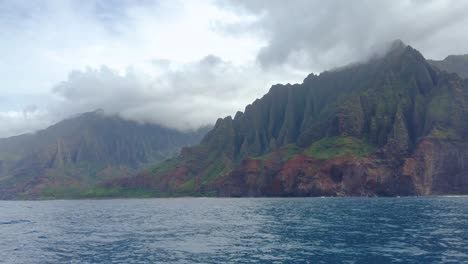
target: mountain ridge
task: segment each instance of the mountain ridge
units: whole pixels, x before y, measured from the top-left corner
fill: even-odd
[[[159,127],[154,135],[150,133],[152,125],[140,124],[95,112],[78,116],[50,127],[46,136],[43,132],[0,140],[0,198],[6,199],[134,197],[205,196],[385,196],[412,195],[468,194],[468,79],[461,79],[460,73],[440,69],[418,51],[400,41],[395,43],[386,55],[361,63],[338,68],[318,74],[309,74],[301,84],[273,85],[265,95],[246,106],[244,111],[217,120],[213,128],[205,134],[200,131],[190,135]],[[81,128],[79,120],[93,125]],[[179,156],[166,160],[180,148]],[[158,152],[164,146],[172,151]],[[197,142],[201,143],[188,147],[182,147]],[[15,182],[7,182],[14,175]]]
[[[67,189],[74,189],[83,191],[104,180],[116,177],[129,176],[150,165],[157,163],[174,155],[184,146],[198,143],[207,128],[203,128],[198,131],[185,133],[151,124],[140,124],[122,119],[117,116],[108,116],[98,111],[94,111],[71,117],[38,132],[4,139],[0,139],[0,194],[1,198],[23,196],[27,198],[44,196],[44,190],[48,190],[48,195],[53,197],[55,189],[61,188],[59,195],[67,195]]]
[[[440,60],[428,60],[429,63],[437,67],[442,70],[444,70],[450,73],[454,73],[458,74],[461,78],[467,79],[468,77],[468,54],[463,54],[465,55],[450,55],[445,58],[446,59]]]
[[[273,85],[267,94],[246,107],[244,112],[218,119],[214,127],[197,146],[183,149],[179,157],[136,177],[112,180],[102,185],[107,188],[114,187],[144,190],[152,195],[163,193],[205,193],[224,196],[285,196],[402,195],[426,195],[440,193],[468,193],[468,179],[465,166],[467,160],[466,141],[468,125],[466,101],[467,87],[459,76],[442,71],[430,64],[420,52],[410,46],[398,45],[383,57],[361,64],[307,76],[302,84]],[[317,153],[315,142],[327,152],[339,154],[322,159],[306,153]],[[368,149],[367,144],[376,150],[361,157],[359,151]],[[448,154],[444,156],[428,155],[438,151]],[[461,161],[455,164],[445,157]],[[450,184],[442,184],[444,176]],[[427,166],[440,166],[432,170]],[[447,177],[448,171],[455,175]],[[449,169],[444,163],[451,164]]]

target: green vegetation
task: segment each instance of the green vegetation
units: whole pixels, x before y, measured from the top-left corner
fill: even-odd
[[[284,162],[289,160],[303,151],[304,150],[295,144],[288,144],[273,152],[270,152],[264,155],[253,157],[251,158],[253,159],[265,161],[270,159],[275,155],[280,155],[282,161]]]
[[[315,142],[308,148],[303,152],[305,155],[313,157],[319,159],[329,159],[337,157],[346,156],[362,157],[370,154],[376,150],[376,148],[360,139],[349,137],[344,136],[342,137],[332,137],[324,138],[320,140]]]
[[[429,136],[440,140],[460,140],[462,139],[454,129],[448,128],[435,127],[431,132]]]
[[[195,178],[192,178],[180,186],[178,187],[179,191],[186,192],[192,191],[198,186],[196,186],[196,182]]]
[[[218,161],[212,162],[205,172],[202,182],[203,184],[207,184],[212,183],[215,179],[228,173],[231,171],[231,167],[226,164],[221,160],[222,161]]]
[[[42,191],[40,199],[55,199],[73,197],[80,197],[82,192],[84,191],[84,188],[76,185],[67,186],[65,185],[47,185]]]
[[[213,197],[217,195],[213,192],[199,192],[187,189],[188,190],[181,190],[177,192],[157,192],[147,189],[124,189],[120,187],[84,189],[77,187],[57,186],[51,187],[49,186],[44,190],[39,199],[43,200],[58,199],[98,199],[121,198],[155,198],[188,197]]]
[[[449,118],[450,114],[450,108],[453,103],[452,99],[448,93],[446,93],[434,97],[430,103],[428,107],[428,114],[431,119],[432,122],[442,123],[446,122]]]
[[[283,161],[287,161],[289,160],[303,151],[303,149],[294,144],[290,144],[281,148],[282,155]]]
[[[155,174],[160,174],[171,171],[171,170],[175,169],[178,163],[176,158],[171,158],[173,159],[168,159],[162,162],[156,166],[150,171]]]
[[[119,187],[104,188],[98,187],[93,188],[75,185],[64,185],[49,185],[44,188],[41,193],[39,199],[45,200],[50,199],[80,199],[91,198],[95,199],[114,198],[120,197],[141,198],[148,198],[157,196],[153,192],[147,189],[126,189]]]

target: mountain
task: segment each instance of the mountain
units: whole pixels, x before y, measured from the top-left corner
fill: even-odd
[[[151,124],[140,124],[122,119],[116,116],[106,116],[100,110],[83,114],[60,122],[44,130],[31,134],[27,134],[9,138],[0,139],[0,198],[4,199],[17,198],[48,198],[85,196],[91,187],[103,181],[117,177],[130,176],[143,169],[150,164],[155,164],[177,154],[182,147],[197,144],[208,129],[185,133]]]
[[[415,49],[397,40],[385,56],[362,63],[324,72],[319,75],[310,74],[302,84],[273,85],[267,94],[246,107],[244,112],[239,112],[233,117],[218,118],[215,126],[203,139],[199,145],[182,149],[180,155],[138,175],[109,180],[100,185],[101,189],[136,191],[152,196],[177,195],[254,196],[385,196],[408,195],[468,194],[468,84],[456,74],[451,74],[434,67]]]
[[[434,66],[435,66],[442,70],[452,73],[456,73],[461,77],[467,80],[468,76],[468,54],[464,55],[452,55],[448,56],[443,60],[439,61],[435,60],[428,60],[428,62]]]

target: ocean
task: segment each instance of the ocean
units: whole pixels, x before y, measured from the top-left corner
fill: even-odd
[[[187,198],[87,200],[21,201],[0,201],[0,263],[7,263],[468,263],[468,197],[402,197],[398,198]]]

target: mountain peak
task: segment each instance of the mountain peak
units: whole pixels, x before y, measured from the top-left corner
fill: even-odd
[[[416,49],[411,46],[406,44],[400,40],[397,40],[392,43],[387,52],[382,58],[385,65],[387,65],[391,67],[395,67],[399,68],[403,65],[407,65],[404,67],[408,70],[412,69],[414,71],[419,71],[418,68],[427,68],[428,64],[424,56]],[[411,65],[411,67],[407,67]]]
[[[403,49],[407,47],[408,45],[405,43],[400,39],[397,39],[393,41],[391,45],[391,50],[398,49]]]
[[[104,109],[100,108],[97,109],[91,112],[93,112],[93,113],[101,115],[105,113]]]
[[[398,40],[400,39],[394,41],[388,46],[387,51],[385,54],[385,57],[398,57],[402,56],[410,47],[412,51],[413,50],[410,46],[406,44],[401,40]]]

